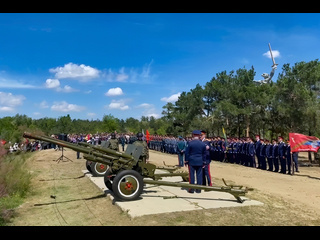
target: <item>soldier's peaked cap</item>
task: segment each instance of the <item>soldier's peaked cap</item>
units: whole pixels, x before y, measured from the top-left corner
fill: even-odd
[[[192,133],[192,134],[197,135],[201,135],[201,131],[199,130],[194,130]]]

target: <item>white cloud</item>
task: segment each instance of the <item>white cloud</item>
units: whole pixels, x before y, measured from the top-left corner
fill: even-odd
[[[67,93],[71,92],[80,91],[73,88],[68,85],[66,85],[62,88],[61,86],[60,88],[60,81],[57,79],[47,79],[45,84],[46,88],[51,89],[53,89],[59,92],[63,92]]]
[[[14,95],[11,93],[0,92],[0,111],[5,112],[10,112],[14,111],[16,106],[22,105],[24,100],[27,99],[22,95]]]
[[[145,103],[143,103],[139,105],[138,104],[137,108],[150,108],[154,106],[151,104]]]
[[[0,106],[0,112],[13,112],[14,110],[14,108],[12,107],[4,106]]]
[[[93,117],[97,116],[96,115],[96,113],[89,112],[91,113],[87,113],[87,116],[92,118]]]
[[[60,81],[57,79],[47,79],[45,84],[46,88],[50,88],[50,89],[59,87],[60,85]]]
[[[117,100],[112,100],[112,101],[108,106],[109,109],[114,109],[125,110],[129,109],[129,106],[125,104],[125,101],[123,100],[115,101]]]
[[[59,102],[53,102],[55,103],[51,106],[51,110],[53,111],[66,112],[79,112],[85,110],[85,108],[86,107],[73,104],[70,104],[65,101],[61,101]]]
[[[4,88],[17,89],[29,89],[38,88],[38,86],[36,86],[28,84],[18,81],[10,79],[0,78],[0,88]]]
[[[136,108],[140,108],[144,109],[142,113],[143,116],[151,117],[152,116],[155,118],[159,118],[160,116],[160,114],[158,114],[157,115],[156,110],[153,104],[143,103],[137,106],[136,107]]]
[[[108,80],[106,81],[113,82],[126,82],[129,77],[129,75],[125,73],[125,70],[123,66],[119,71],[118,73],[114,73],[110,68],[107,73],[104,74],[104,77]]]
[[[40,108],[48,108],[49,107],[47,102],[45,100],[43,101],[39,104]]]
[[[115,88],[111,88],[104,94],[107,96],[116,96],[123,95],[123,92],[121,88],[117,87]]]
[[[68,93],[71,92],[80,91],[78,90],[73,88],[68,85],[66,85],[62,88],[60,87],[56,88],[57,91],[62,92]]]
[[[280,52],[277,50],[272,50],[272,54],[274,58],[280,57]],[[265,56],[271,59],[271,55],[269,50],[268,52],[264,53],[263,52],[263,56]]]
[[[161,101],[168,102],[176,102],[178,99],[181,93],[179,91],[179,93],[171,95],[170,97],[165,97],[161,98]]]
[[[133,68],[128,69],[128,68],[123,67],[118,70],[118,72],[114,72],[113,70],[109,69],[105,71],[104,72],[102,77],[107,79],[108,82],[125,82],[140,83],[144,84],[146,83],[150,83],[155,77],[156,76],[151,74],[151,66],[153,62],[153,60],[148,64],[147,64],[143,67],[141,71],[137,69]]]
[[[87,66],[83,64],[77,65],[79,64],[69,63],[64,65],[64,67],[60,67],[49,69],[49,72],[54,73],[55,73],[55,77],[58,79],[69,78],[76,78],[80,80],[81,81],[85,82],[89,80],[94,78],[98,78],[99,76],[100,71],[96,69],[89,66]]]

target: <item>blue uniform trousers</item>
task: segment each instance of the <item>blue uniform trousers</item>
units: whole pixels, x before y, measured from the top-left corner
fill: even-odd
[[[286,172],[286,158],[284,157],[279,157],[281,169],[280,172],[285,174]]]
[[[184,160],[185,154],[184,153],[180,154],[182,153],[178,153],[178,163],[180,167],[183,167],[184,165]]]
[[[203,171],[202,167],[204,166],[195,166],[189,165],[189,183],[192,184],[202,185],[203,179]],[[196,189],[196,192],[200,192],[200,190]],[[195,181],[195,174],[196,176],[196,184]]]
[[[298,152],[293,152],[292,154],[292,158],[294,163],[295,169],[295,171],[298,171]]]
[[[203,181],[202,185],[206,185],[207,184],[208,186],[212,186],[211,177],[210,168],[210,164],[205,164],[203,167]]]
[[[261,156],[260,159],[261,168],[262,170],[266,170],[267,168],[267,164],[265,156]]]
[[[268,171],[273,171],[273,158],[272,157],[268,157],[267,159],[268,163]]]
[[[279,159],[280,158],[277,157],[273,158],[274,167],[274,171],[277,172],[279,171]]]

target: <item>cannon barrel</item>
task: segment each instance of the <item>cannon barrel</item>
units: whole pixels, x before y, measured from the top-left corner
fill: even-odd
[[[99,146],[95,146],[91,144],[83,142],[79,142],[78,144],[84,146],[97,150],[101,152],[108,153],[112,155],[115,155],[120,156],[124,158],[133,159],[133,156],[129,154],[127,154],[123,152],[119,152],[111,149],[103,148]]]
[[[109,165],[112,165],[115,160],[120,163],[124,165],[128,164],[130,162],[135,162],[135,161],[134,157],[128,154],[118,152],[114,150],[110,149],[103,149],[98,147],[92,148],[95,146],[89,147],[81,146],[77,144],[67,142],[67,141],[60,140],[50,137],[35,135],[30,134],[25,132],[22,137],[28,138],[35,139],[39,140],[56,144],[63,147],[70,148],[70,149],[92,156],[97,157],[99,158],[90,158],[93,159],[97,159],[94,161]],[[95,151],[95,149],[97,149],[100,151]]]

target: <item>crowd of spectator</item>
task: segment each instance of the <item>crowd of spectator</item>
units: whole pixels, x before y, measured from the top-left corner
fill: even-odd
[[[279,136],[278,139],[274,139],[271,141],[267,139],[260,139],[260,135],[256,135],[255,142],[252,138],[246,137],[241,138],[233,137],[224,138],[219,136],[206,139],[210,142],[210,152],[211,160],[230,163],[238,164],[259,169],[290,174],[292,161],[292,159],[297,172],[298,170],[297,156],[291,152],[289,141],[284,141],[283,137]],[[179,141],[179,137],[155,135],[151,135],[146,139],[145,134],[143,140],[147,140],[149,149],[169,154],[178,154],[177,145]],[[8,152],[27,151],[34,151],[50,149],[60,150],[60,147],[55,144],[42,141],[25,139],[25,141],[19,144],[20,143],[9,144]],[[65,134],[66,139],[62,139],[72,143],[84,142],[100,146],[102,141],[106,141],[111,138],[111,133],[106,132],[93,134],[89,133],[73,134]],[[125,144],[130,144],[137,140],[136,134],[132,133],[116,133],[116,137],[121,145],[123,152]],[[50,137],[57,139],[61,139],[61,133],[60,135],[52,134]],[[187,143],[193,139],[190,137],[180,138]]]

